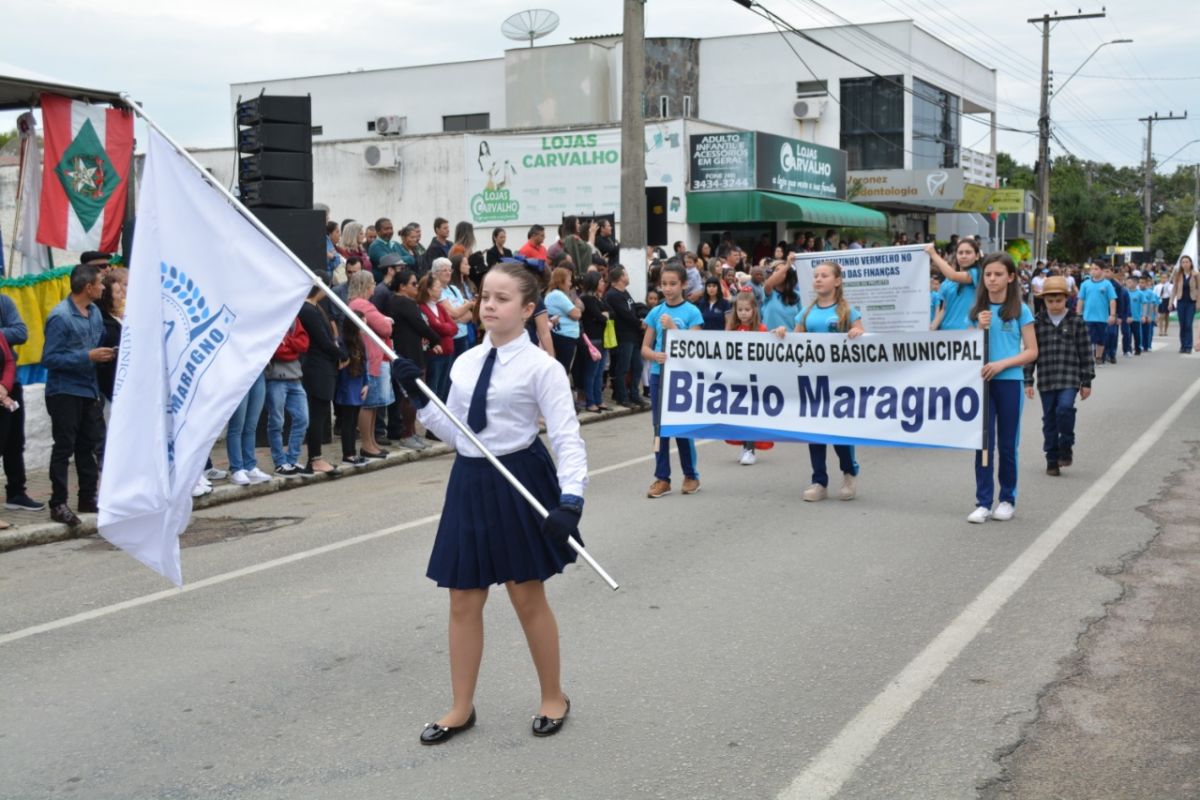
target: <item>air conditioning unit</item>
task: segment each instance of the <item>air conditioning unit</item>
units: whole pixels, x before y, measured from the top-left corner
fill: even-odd
[[[375,132],[380,135],[400,135],[405,132],[406,124],[406,117],[394,115],[384,115],[376,118],[375,125]]]
[[[798,100],[794,103],[793,112],[795,119],[800,120],[815,120],[820,118],[826,106],[827,99],[823,97],[812,97]]]
[[[395,170],[400,168],[402,161],[401,157],[395,145],[389,144],[371,144],[366,146],[363,152],[364,165],[367,169],[384,170]]]

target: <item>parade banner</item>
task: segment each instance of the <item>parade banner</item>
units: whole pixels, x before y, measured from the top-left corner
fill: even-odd
[[[928,331],[930,320],[930,259],[922,244],[905,246],[828,251],[796,254],[793,264],[798,273],[802,304],[806,307],[813,301],[812,272],[818,264],[833,261],[843,268],[843,292],[849,303],[861,312],[865,330],[874,333],[886,333]]]
[[[984,332],[976,330],[891,334],[868,334],[852,339],[842,334],[789,334],[783,340],[770,333],[759,333],[668,330],[661,400],[661,436],[742,441],[791,441],[849,445],[981,449],[983,438]]]

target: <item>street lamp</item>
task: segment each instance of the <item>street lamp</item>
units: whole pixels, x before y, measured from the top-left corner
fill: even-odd
[[[1133,39],[1118,39],[1104,42],[1097,46],[1092,52],[1070,75],[1058,88],[1052,96],[1058,96],[1066,86],[1093,57],[1104,47],[1109,45],[1118,44],[1133,43]]]
[[[1186,143],[1180,147],[1169,156],[1159,161],[1157,166],[1161,166],[1168,162],[1190,145],[1200,142],[1200,139],[1195,139]]]

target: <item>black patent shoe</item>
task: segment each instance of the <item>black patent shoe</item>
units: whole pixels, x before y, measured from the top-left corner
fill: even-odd
[[[443,743],[449,740],[455,735],[474,726],[476,722],[476,713],[474,707],[468,719],[462,726],[442,726],[436,723],[427,723],[420,735],[420,741],[422,745],[434,745]]]
[[[566,703],[566,709],[561,718],[552,718],[545,716],[534,716],[531,727],[533,735],[543,737],[554,735],[563,727],[569,714],[571,705],[569,698],[564,695],[564,699]]]

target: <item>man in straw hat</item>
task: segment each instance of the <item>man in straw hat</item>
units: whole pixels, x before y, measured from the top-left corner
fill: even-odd
[[[1034,324],[1038,345],[1038,360],[1025,366],[1024,380],[1027,398],[1033,399],[1035,370],[1043,409],[1044,450],[1047,461],[1047,475],[1058,476],[1061,468],[1072,465],[1076,410],[1074,404],[1077,393],[1084,401],[1090,396],[1094,370],[1093,355],[1086,323],[1068,305],[1069,286],[1061,276],[1051,276],[1044,281],[1041,296],[1045,307],[1036,315]]]

